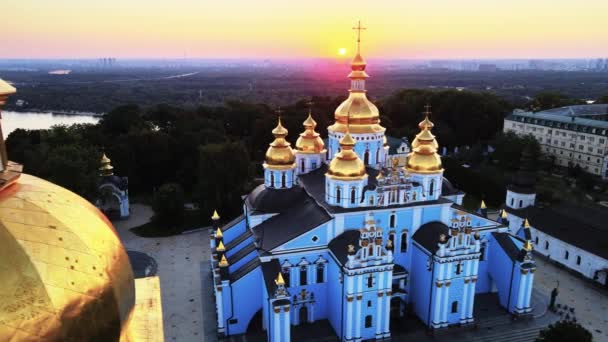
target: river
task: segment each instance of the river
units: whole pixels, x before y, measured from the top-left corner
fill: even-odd
[[[55,125],[65,125],[91,123],[94,124],[100,120],[100,117],[89,115],[54,115],[49,113],[19,112],[4,111],[1,113],[2,117],[2,131],[5,138],[13,131],[18,128],[27,129],[47,129]]]

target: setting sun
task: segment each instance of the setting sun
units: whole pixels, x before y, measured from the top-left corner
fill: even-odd
[[[338,53],[339,55],[344,56],[346,53],[346,48],[339,48]]]

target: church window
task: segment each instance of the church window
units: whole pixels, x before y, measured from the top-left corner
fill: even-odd
[[[336,201],[337,203],[341,203],[341,190],[338,186],[336,189]]]
[[[514,203],[514,198],[511,198],[511,207],[513,207]]]
[[[283,267],[282,270],[282,274],[284,279],[285,285],[286,288],[290,287],[290,267]]]
[[[519,203],[519,207],[520,209],[523,205],[523,200],[520,200]]]
[[[305,163],[304,159],[301,159],[301,172],[304,172],[305,170]]]
[[[380,153],[380,149],[378,148],[376,152],[376,157],[375,157],[376,159],[376,163],[379,163],[380,158],[379,155]]]
[[[451,313],[457,313],[458,311],[458,303],[459,302],[456,301],[452,302],[451,311]]]
[[[307,267],[306,265],[302,265],[300,268],[300,286],[308,285],[307,284]]]
[[[434,182],[435,184],[434,180],[431,180],[429,188],[429,195],[432,196],[433,196],[434,192]]]
[[[545,243],[545,249],[549,249],[549,243],[547,240]]]
[[[578,265],[582,264],[581,263],[581,257],[579,256],[577,256],[576,263]]]
[[[535,243],[537,246],[539,242],[539,238],[537,237],[535,237]]]
[[[395,234],[391,233],[388,238],[391,242],[392,246],[395,246]]]
[[[311,169],[312,167],[312,169],[316,169],[317,167],[317,163],[316,161],[312,161]]]
[[[367,286],[368,288],[372,288],[373,286],[373,276],[371,273],[368,277],[367,282]]]
[[[317,272],[317,283],[323,283],[324,281],[324,265],[323,263],[319,263],[316,270]]]
[[[317,242],[319,239],[316,235],[311,238],[312,242]]]
[[[567,261],[569,257],[569,252],[567,251],[565,251],[565,256],[564,257]]]
[[[367,315],[365,318],[365,327],[368,328],[372,327],[372,317],[371,315]]]
[[[400,248],[401,253],[405,253],[407,250],[407,232],[403,232],[401,235]]]
[[[352,189],[351,187],[350,202],[351,204],[355,204],[356,191],[354,187]]]
[[[456,264],[456,269],[455,273],[458,275],[462,273],[462,262],[461,264],[460,262]]]
[[[364,154],[364,163],[366,166],[369,165],[369,150],[366,150]]]
[[[274,173],[275,172],[271,172],[270,175],[270,186],[273,187],[274,187],[275,180]]]
[[[367,303],[367,307],[371,307],[372,305],[371,300],[368,300]]]
[[[486,242],[482,242],[480,249],[480,261],[484,261],[485,259]]]
[[[391,228],[395,228],[396,219],[396,215],[395,214],[391,214],[389,220],[389,227]]]
[[[284,188],[286,187],[286,176],[284,172],[283,172],[281,176],[281,187]]]

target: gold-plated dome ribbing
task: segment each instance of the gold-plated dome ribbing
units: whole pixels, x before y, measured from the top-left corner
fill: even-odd
[[[438,148],[438,144],[430,130],[435,126],[429,119],[430,111],[430,106],[427,105],[425,114],[425,118],[419,125],[421,132],[416,137],[412,143],[412,152],[408,155],[408,159],[406,169],[408,172],[421,173],[437,173],[443,171],[441,159],[437,152]]]
[[[135,301],[135,290],[132,270],[126,253],[112,225],[100,211],[84,199],[65,189],[36,177],[22,174],[18,181],[0,192],[0,288],[0,341],[33,340],[56,341],[118,341],[124,335],[131,317]]]
[[[354,134],[377,133],[384,133],[386,129],[380,125],[380,117],[378,108],[370,101],[366,98],[365,81],[369,76],[365,71],[366,67],[366,63],[360,52],[360,31],[366,29],[361,26],[359,21],[358,27],[352,28],[358,31],[357,46],[357,52],[351,63],[351,71],[348,77],[351,81],[351,87],[349,90],[349,97],[343,102],[338,107],[335,111],[335,123],[327,129],[331,131],[344,133],[348,130]]]
[[[309,153],[313,154],[321,153],[325,153],[325,147],[324,143],[319,134],[315,130],[317,124],[316,123],[312,116],[311,110],[309,110],[308,117],[303,123],[305,130],[296,141],[296,148],[298,152],[303,153]]]
[[[100,163],[101,165],[99,169],[100,173],[100,176],[112,176],[113,174],[113,167],[111,164],[111,160],[107,157],[105,153],[103,153]]]
[[[353,150],[356,142],[351,136],[348,130],[340,142],[341,150],[335,156],[330,163],[327,173],[328,176],[335,179],[346,180],[353,180],[362,179],[367,176],[364,163]]]
[[[264,166],[267,167],[280,169],[293,167],[295,162],[295,155],[290,146],[290,143],[285,139],[288,133],[288,130],[282,126],[281,119],[279,117],[277,126],[272,130],[272,134],[275,136],[275,140],[270,145],[266,153]]]

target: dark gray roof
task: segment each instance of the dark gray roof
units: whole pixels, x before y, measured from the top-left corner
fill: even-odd
[[[507,233],[495,232],[491,232],[494,238],[509,257],[512,261],[516,261],[523,262],[526,252],[518,247],[513,240],[518,238]]]
[[[277,259],[272,259],[271,261],[262,263],[262,272],[263,276],[266,286],[267,292],[269,297],[273,297],[276,289],[276,285],[275,280],[277,278],[278,274],[281,270],[281,267]]]
[[[344,232],[338,236],[333,239],[329,244],[329,248],[341,264],[343,265],[347,262],[348,258],[347,257],[348,245],[351,244],[355,247],[355,251],[359,250],[360,248],[359,244],[360,232],[359,230],[349,230]]]
[[[436,221],[425,224],[420,227],[413,236],[414,241],[418,243],[433,254],[439,249],[438,245],[440,240],[440,235],[445,234],[447,239],[451,238],[450,237],[449,232],[449,227],[441,222]]]
[[[465,194],[454,186],[447,178],[443,177],[442,184],[442,196],[456,195],[461,194]]]
[[[322,224],[331,220],[331,216],[311,198],[308,196],[304,196],[299,201],[292,203],[291,207],[272,217],[261,223],[253,228],[254,237],[258,241],[260,248],[264,251],[269,251],[314,228]]]
[[[400,144],[405,143],[409,145],[407,138],[403,137],[404,138],[398,138],[386,135],[386,139],[387,137],[387,142],[389,146],[389,155],[392,155],[397,154],[397,149],[402,145]]]
[[[583,207],[566,203],[561,204],[549,207],[541,207],[537,206],[521,209],[516,209],[506,208],[507,212],[511,213],[522,218],[527,218],[532,226],[547,234],[601,257],[608,259],[608,209],[597,207]]]
[[[250,254],[252,252],[256,250],[256,245],[252,242],[249,243],[235,253],[229,257],[228,256],[227,260],[231,265],[236,263],[246,256]]]
[[[114,175],[110,175],[112,176],[105,176],[101,178],[100,185],[107,184],[112,184],[118,188],[118,189],[123,190],[123,191],[128,189],[128,177],[121,177]]]
[[[553,127],[578,131],[584,131],[588,133],[592,133],[588,128],[598,128],[601,130],[594,133],[608,135],[608,132],[602,131],[608,129],[608,121],[593,119],[596,117],[601,117],[608,114],[608,104],[593,104],[591,105],[578,105],[555,108],[537,112],[528,112],[521,110],[516,110],[510,115],[506,117],[507,120],[524,122]]]
[[[232,282],[236,282],[238,280],[256,269],[261,264],[260,259],[256,257],[246,263],[237,270],[231,273],[230,275],[230,279]]]
[[[291,207],[295,204],[304,200],[308,197],[304,190],[299,186],[295,186],[289,189],[278,189],[266,188],[264,184],[261,184],[252,191],[246,198],[246,203],[254,212],[269,213],[279,213]]]
[[[362,211],[367,211],[375,208],[384,209],[408,207],[433,204],[448,203],[453,203],[445,198],[441,198],[437,200],[417,202],[413,202],[405,204],[398,204],[389,206],[375,207],[344,208],[330,205],[325,202],[325,174],[327,171],[327,165],[324,165],[316,170],[312,171],[307,174],[299,176],[300,182],[307,192],[330,213],[340,213]],[[365,190],[374,189],[377,183],[376,177],[379,171],[369,167],[367,168],[368,178],[368,185]]]

